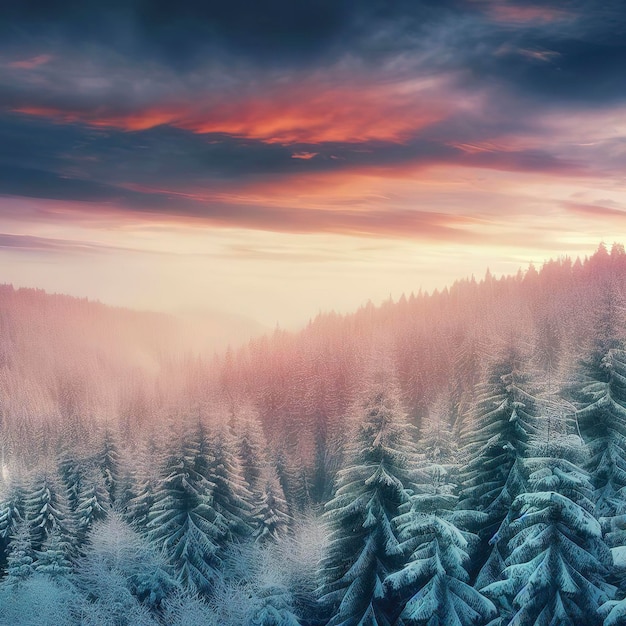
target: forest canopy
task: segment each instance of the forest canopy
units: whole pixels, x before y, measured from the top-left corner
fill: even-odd
[[[626,620],[626,252],[618,243],[583,260],[563,258],[507,276],[464,279],[439,292],[410,294],[377,306],[369,303],[351,315],[321,314],[299,332],[277,331],[217,354],[206,353],[168,316],[110,308],[98,303],[4,285],[0,289],[0,624],[207,625],[530,626],[544,624],[618,625]]]

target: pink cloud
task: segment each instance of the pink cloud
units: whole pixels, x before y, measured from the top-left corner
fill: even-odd
[[[308,152],[304,151],[306,152],[297,152],[292,154],[290,158],[296,159],[309,160],[313,158],[319,154],[318,152]]]
[[[28,59],[15,61],[8,63],[8,67],[15,69],[23,69],[30,70],[46,64],[51,61],[53,57],[47,54],[43,54]]]
[[[329,85],[315,79],[294,84],[265,89],[258,93],[251,93],[235,98],[209,96],[190,102],[159,103],[130,111],[104,107],[91,110],[69,109],[25,104],[12,107],[13,111],[23,114],[44,117],[63,123],[82,123],[95,127],[107,127],[130,131],[140,131],[163,125],[169,125],[199,134],[222,133],[238,137],[285,145],[303,143],[383,141],[402,142],[420,130],[445,118],[453,108],[449,96],[441,86],[424,85],[402,82],[379,84]]]

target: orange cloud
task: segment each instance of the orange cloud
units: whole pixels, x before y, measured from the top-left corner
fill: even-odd
[[[8,67],[15,69],[28,69],[26,70],[34,69],[51,61],[53,57],[51,55],[43,54],[28,59],[15,61],[8,63]]]
[[[419,130],[444,118],[451,109],[443,97],[433,97],[429,85],[417,83],[394,83],[385,85],[332,87],[314,83],[306,83],[301,85],[281,87],[259,95],[253,95],[230,100],[189,103],[163,104],[133,112],[125,112],[103,109],[79,111],[25,105],[11,109],[23,114],[47,117],[65,123],[83,123],[97,127],[109,127],[129,131],[145,130],[161,125],[168,125],[200,134],[219,133],[271,143],[288,144],[314,144],[326,142],[360,142],[373,140],[401,142]]]

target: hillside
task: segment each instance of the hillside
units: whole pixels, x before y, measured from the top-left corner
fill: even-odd
[[[194,352],[202,338],[169,316],[112,309],[96,303],[4,286],[0,292],[0,381],[2,464],[0,495],[0,623],[12,623],[41,597],[48,623],[251,626],[333,626],[343,623],[482,626],[586,623],[592,626],[620,625],[626,613],[626,532],[626,252],[616,243],[609,252],[603,244],[588,260],[561,259],[505,277],[463,280],[440,292],[415,294],[346,315],[321,314],[299,333],[275,332],[214,357]]]

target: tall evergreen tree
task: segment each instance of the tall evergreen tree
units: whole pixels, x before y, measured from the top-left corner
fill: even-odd
[[[228,529],[228,539],[232,541],[239,541],[249,538],[253,532],[251,515],[253,508],[253,495],[246,486],[242,473],[241,467],[234,451],[234,443],[226,427],[222,425],[217,425],[209,441],[211,458],[206,468],[200,471],[213,485],[211,493],[211,505],[219,516],[226,521]],[[200,458],[209,458],[201,454]]]
[[[160,464],[161,454],[156,445],[154,439],[150,438],[139,447],[133,474],[132,491],[125,508],[125,518],[136,528],[143,532],[148,524],[150,511],[154,504],[157,490],[160,480]]]
[[[15,533],[11,538],[8,549],[7,564],[7,583],[18,583],[31,576],[34,570],[33,566],[34,558],[31,535],[29,527],[26,522],[21,522],[17,527]]]
[[[626,350],[610,350],[603,362],[608,378],[607,382],[596,382],[586,386],[585,395],[593,401],[576,414],[581,435],[589,446],[590,456],[587,466],[594,490],[593,499],[596,509],[596,516],[603,517],[608,530],[612,527],[611,518],[626,514]],[[626,533],[612,531],[607,538],[613,546],[626,545]]]
[[[102,440],[96,455],[96,462],[102,473],[105,485],[111,504],[115,504],[120,486],[120,460],[119,445],[112,429],[106,428],[102,436]]]
[[[261,482],[262,487],[259,501],[254,511],[255,537],[257,542],[262,543],[269,541],[278,541],[286,535],[289,530],[291,518],[288,512],[288,507],[274,468],[267,466],[263,471]]]
[[[610,552],[603,540],[600,526],[593,515],[592,490],[588,474],[580,468],[586,462],[586,452],[583,442],[576,436],[558,436],[533,451],[534,455],[526,461],[529,469],[529,492],[518,495],[512,505],[515,520],[511,525],[512,536],[508,543],[509,556],[506,561],[505,579],[494,582],[484,588],[483,592],[495,602],[499,609],[499,617],[494,621],[494,625],[526,626],[578,624],[597,626],[602,624],[600,606],[611,598],[614,589],[604,582],[611,560]]]
[[[54,529],[45,540],[42,546],[41,550],[37,551],[34,570],[39,573],[44,574],[52,578],[66,579],[72,573],[72,567],[68,555],[70,548],[58,530]]]
[[[74,531],[68,509],[65,492],[56,476],[51,471],[43,471],[33,477],[25,499],[26,520],[30,528],[33,540],[33,549],[40,550],[46,538],[54,531],[59,532],[64,540],[69,541]]]
[[[484,586],[498,577],[506,554],[501,553],[506,544],[511,504],[517,495],[527,490],[523,460],[527,451],[530,437],[537,433],[538,401],[534,393],[529,375],[524,372],[525,363],[518,349],[513,346],[507,346],[501,357],[491,364],[486,377],[477,390],[473,415],[473,426],[472,440],[467,443],[469,461],[462,475],[463,486],[459,507],[484,513],[484,519],[479,530],[481,545],[477,552],[475,567],[478,577],[478,588]]]
[[[484,623],[496,613],[493,604],[470,585],[468,571],[470,544],[476,544],[479,538],[461,529],[481,514],[472,511],[454,510],[457,500],[455,478],[456,470],[449,428],[442,414],[435,414],[424,424],[418,447],[422,454],[419,480],[409,503],[403,505],[401,514],[395,519],[403,552],[407,555],[407,561],[403,568],[387,577],[385,585],[392,590],[393,597],[399,606],[400,618],[405,625],[441,626],[471,626]]]
[[[85,473],[78,499],[77,506],[75,512],[75,519],[78,543],[82,544],[94,523],[103,520],[107,515],[110,508],[109,494],[106,488],[103,476],[96,468],[91,468],[91,471]]]
[[[24,502],[25,494],[24,488],[20,480],[12,480],[5,488],[0,504],[0,568],[6,557],[9,543],[12,537],[16,534],[18,528],[25,518]]]
[[[330,542],[327,553],[322,562],[321,602],[332,615],[327,626],[337,626],[341,624],[367,624],[371,626],[389,626],[393,610],[385,604],[384,579],[401,565],[402,551],[393,522],[401,506],[409,501],[408,489],[411,484],[410,469],[413,455],[410,443],[410,430],[396,391],[383,385],[374,388],[355,414],[355,422],[346,455],[346,467],[339,472],[334,498],[326,505],[325,517],[330,527]]]
[[[188,432],[184,432],[175,443],[163,469],[163,475],[155,497],[155,502],[149,515],[148,537],[167,553],[174,568],[179,582],[202,593],[209,593],[213,579],[217,576],[220,562],[219,551],[229,533],[228,521],[212,507],[212,494],[215,487],[198,469],[206,467],[209,461],[200,454],[205,444]]]

